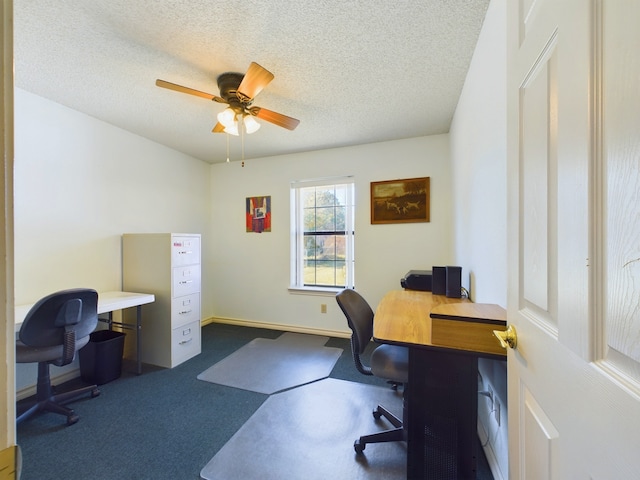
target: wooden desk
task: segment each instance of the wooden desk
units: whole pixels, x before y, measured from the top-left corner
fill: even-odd
[[[117,291],[112,291],[108,292],[98,292],[97,314],[108,314],[108,319],[100,319],[100,321],[107,323],[110,330],[113,325],[126,329],[136,329],[136,373],[140,374],[142,370],[141,361],[141,305],[155,302],[155,296],[151,294]],[[137,311],[136,320],[136,324],[131,324],[113,321],[112,312],[132,307],[136,307]],[[24,319],[31,308],[33,304],[15,306],[15,331],[18,332]]]
[[[431,345],[431,323],[430,314],[432,309],[437,306],[464,303],[471,303],[468,299],[460,298],[450,298],[443,295],[433,295],[429,292],[406,290],[395,290],[387,293],[380,302],[375,313],[374,328],[374,339],[384,343],[424,346]]]
[[[477,419],[477,361],[479,357],[505,359],[506,355],[491,330],[506,328],[506,311],[497,305],[475,304],[466,299],[456,299],[420,291],[401,290],[388,292],[377,307],[374,320],[374,341],[409,347],[409,382],[405,392],[407,413],[407,479],[441,478],[476,479]]]

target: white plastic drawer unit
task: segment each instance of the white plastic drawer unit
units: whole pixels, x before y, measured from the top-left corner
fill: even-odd
[[[198,321],[173,329],[171,347],[172,353],[172,357],[177,364],[200,353],[201,344],[200,333],[200,326]]]
[[[172,236],[172,265],[176,266],[196,264],[200,264],[200,237],[196,236]]]
[[[178,297],[172,299],[172,328],[191,322],[200,320],[200,293],[195,293],[190,295]]]
[[[190,294],[200,292],[201,274],[200,265],[190,265],[188,266],[172,268],[172,296],[173,298]]]

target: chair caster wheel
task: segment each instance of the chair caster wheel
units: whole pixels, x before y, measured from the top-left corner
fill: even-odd
[[[91,398],[94,398],[100,395],[101,391],[97,388],[96,388],[91,391]]]
[[[79,421],[79,417],[77,414],[73,413],[72,413],[67,416],[67,426],[73,425]]]
[[[361,444],[359,439],[354,442],[354,449],[356,453],[356,454],[361,455],[363,452],[365,448],[366,444]]]
[[[379,420],[383,414],[378,410],[377,409],[373,411],[372,414],[374,418],[374,419]]]

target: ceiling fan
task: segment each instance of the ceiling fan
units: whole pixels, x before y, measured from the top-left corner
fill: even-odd
[[[245,74],[230,72],[221,74],[217,79],[220,95],[218,96],[158,79],[156,81],[157,86],[197,96],[220,103],[229,104],[227,108],[218,114],[218,122],[211,131],[215,133],[229,133],[235,135],[239,135],[239,130],[243,125],[248,134],[254,132],[261,126],[253,117],[258,118],[293,131],[299,124],[299,120],[264,108],[252,105],[254,99],[274,78],[273,74],[253,61]]]

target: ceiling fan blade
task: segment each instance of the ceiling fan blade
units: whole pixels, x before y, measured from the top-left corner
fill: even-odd
[[[241,96],[241,100],[246,102],[251,100],[262,91],[262,89],[272,81],[274,77],[273,74],[255,62],[252,62],[237,90],[237,93]]]
[[[224,133],[224,131],[225,127],[219,121],[214,127],[212,130],[212,133]]]
[[[204,92],[169,82],[159,79],[156,80],[156,85],[160,87],[169,89],[183,93],[185,93],[201,97],[203,98],[221,103],[228,103],[223,99],[215,95]]]
[[[300,122],[299,120],[264,108],[258,107],[251,107],[250,112],[253,115],[261,119],[279,126],[290,130],[294,130]]]

